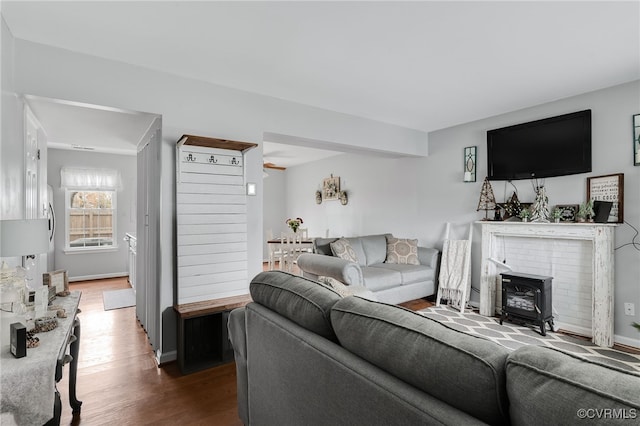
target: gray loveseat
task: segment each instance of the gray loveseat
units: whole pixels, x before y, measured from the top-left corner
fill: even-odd
[[[330,288],[311,280],[278,271],[259,273],[251,282],[250,291],[254,302],[231,312],[228,325],[236,360],[238,407],[241,420],[247,425],[467,425],[481,424],[516,425],[585,424],[591,423],[632,424],[640,417],[640,376],[580,359],[548,348],[528,346],[512,351],[493,342],[459,332],[418,314],[399,307],[351,296],[343,298]]]
[[[439,257],[439,251],[433,248],[417,247],[417,258],[418,264],[389,263],[387,257],[387,243],[389,238],[394,238],[389,234],[383,234],[349,238],[343,238],[349,242],[357,258],[357,262],[349,261],[333,255],[330,245],[339,238],[318,238],[314,240],[314,253],[301,255],[298,259],[298,266],[306,277],[316,280],[322,276],[330,277],[350,286],[362,286],[373,293],[375,300],[395,304],[432,295],[436,292],[436,275]]]

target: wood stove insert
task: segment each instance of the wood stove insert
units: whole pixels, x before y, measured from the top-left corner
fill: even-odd
[[[552,291],[551,289],[552,277],[541,276],[521,273],[511,272],[511,273],[501,273],[502,289],[502,312],[500,320],[500,325],[505,320],[522,323],[532,323],[539,326],[541,335],[546,336],[546,324],[548,323],[552,332],[555,331],[552,313]]]

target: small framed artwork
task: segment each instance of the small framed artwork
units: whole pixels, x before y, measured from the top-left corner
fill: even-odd
[[[573,205],[557,205],[556,208],[560,210],[561,214],[560,219],[561,222],[573,222],[575,221],[579,206],[571,204]]]
[[[617,173],[619,174],[606,175],[587,178],[587,199],[590,200],[608,201],[613,202],[607,223],[623,223],[624,203],[624,173]]]
[[[469,147],[464,147],[464,182],[476,182],[476,164],[477,146],[473,146]]]
[[[634,166],[640,166],[640,114],[633,115],[633,152]]]
[[[66,270],[56,270],[58,271],[48,272],[43,274],[43,284],[47,286],[55,288],[56,295],[61,296],[65,296],[69,295],[68,274]]]
[[[322,200],[335,200],[339,199],[340,189],[340,177],[335,177],[332,175],[328,178],[323,179],[322,194]]]

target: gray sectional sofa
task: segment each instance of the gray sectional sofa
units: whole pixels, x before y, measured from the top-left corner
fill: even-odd
[[[253,303],[231,312],[228,325],[236,360],[238,407],[241,420],[247,425],[463,425],[486,424],[500,425],[603,424],[636,424],[640,415],[640,375],[593,363],[547,348],[527,346],[511,351],[493,342],[459,332],[406,309],[353,296],[343,297],[328,287],[314,281],[279,271],[259,273],[249,285]]]
[[[318,238],[314,240],[313,254],[304,254],[299,257],[297,263],[304,276],[316,280],[320,277],[330,277],[350,286],[362,286],[373,293],[375,300],[395,304],[429,296],[436,293],[436,280],[439,257],[439,251],[433,248],[417,247],[417,256],[418,264],[389,263],[387,257],[387,242],[389,238],[394,238],[389,234],[383,234],[349,238],[343,238],[349,242],[357,258],[357,262],[345,260],[333,254],[330,244],[334,242],[339,238]]]

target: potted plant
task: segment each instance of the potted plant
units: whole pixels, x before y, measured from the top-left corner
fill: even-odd
[[[576,218],[577,222],[593,221],[593,217],[595,214],[593,208],[593,202],[594,201],[590,200],[586,202],[581,204],[580,205],[578,211],[576,214]]]
[[[531,217],[531,213],[529,209],[525,207],[520,211],[519,216],[522,220],[524,222],[528,222],[529,218]]]
[[[552,210],[551,215],[555,223],[559,223],[561,218],[562,218],[563,210],[557,207]]]

